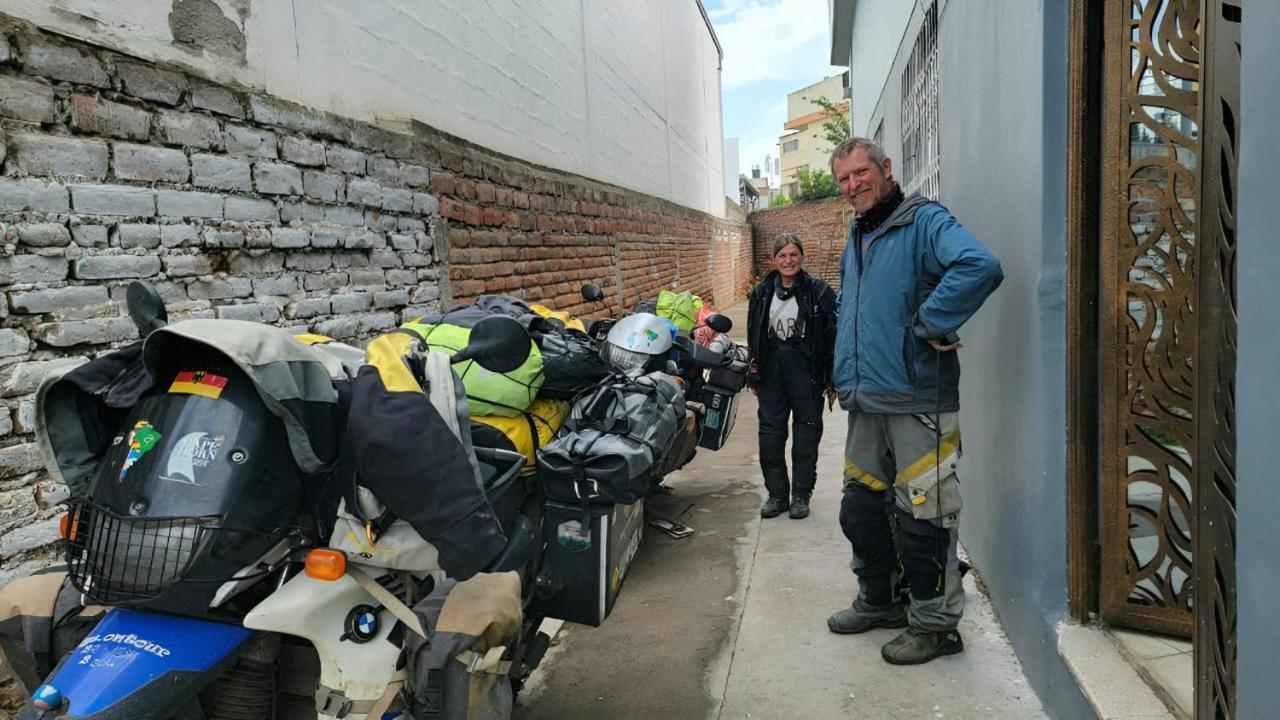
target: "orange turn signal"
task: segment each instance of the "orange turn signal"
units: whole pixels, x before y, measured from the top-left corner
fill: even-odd
[[[345,555],[340,551],[329,549],[312,549],[305,558],[305,574],[311,578],[328,581],[336,581],[345,574],[346,566]]]
[[[78,517],[73,519],[70,513],[64,513],[59,520],[59,524],[60,536],[65,540],[75,542],[78,530]]]

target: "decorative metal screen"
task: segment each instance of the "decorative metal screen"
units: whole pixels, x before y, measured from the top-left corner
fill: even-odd
[[[1202,26],[1204,40],[1202,169],[1200,190],[1201,226],[1198,260],[1199,291],[1198,320],[1200,343],[1197,396],[1198,476],[1194,531],[1196,603],[1196,718],[1235,718],[1236,682],[1236,502],[1235,379],[1237,336],[1236,279],[1236,172],[1240,133],[1241,2],[1234,0],[1207,0]]]
[[[1114,623],[1190,636],[1192,625],[1193,502],[1196,495],[1195,455],[1197,451],[1195,416],[1196,360],[1198,336],[1196,258],[1199,162],[1200,0],[1111,0],[1106,8],[1106,82],[1104,103],[1100,330],[1102,466],[1102,613]]]
[[[902,100],[901,115],[902,139],[902,183],[905,194],[919,192],[930,199],[938,199],[940,174],[938,132],[938,12],[936,2],[932,2],[927,9],[902,76],[901,85]]]

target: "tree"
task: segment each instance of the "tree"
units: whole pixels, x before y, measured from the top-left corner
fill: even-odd
[[[796,198],[797,201],[804,202],[838,196],[839,192],[831,173],[825,170],[811,171],[807,169],[801,169],[796,172],[799,188]]]
[[[837,146],[843,141],[852,137],[851,127],[847,117],[837,104],[824,96],[809,100],[824,110],[828,116],[822,125],[825,137],[833,146]]]
[[[771,208],[788,206],[792,204],[792,201],[787,197],[778,192],[772,196],[769,202],[769,207]]]

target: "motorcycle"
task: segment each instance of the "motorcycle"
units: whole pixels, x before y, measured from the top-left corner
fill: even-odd
[[[84,481],[63,521],[68,579],[86,603],[108,608],[102,618],[36,689],[19,719],[209,720],[445,717],[465,690],[446,672],[431,670],[408,693],[403,665],[413,666],[413,634],[426,632],[413,610],[451,584],[435,546],[401,524],[360,487],[333,488],[349,400],[344,389],[364,360],[364,353],[326,352],[274,327],[223,320],[192,320],[170,326],[156,291],[138,282],[128,292],[129,310],[145,340],[138,354],[153,385],[123,412],[82,413],[84,397],[48,397],[50,438],[98,439],[96,449],[76,445],[58,474]],[[515,571],[521,621],[502,653],[470,654],[466,671],[500,677],[508,705],[551,641],[539,628],[546,616],[598,626],[610,612],[643,536],[644,501],[597,506],[586,513],[548,498],[543,477],[522,475],[523,454],[468,445],[485,498],[501,526],[506,545],[482,570],[490,574]],[[657,345],[647,345],[656,317],[637,315],[596,324],[601,355],[619,377],[653,365],[685,377],[684,393],[703,393],[702,368],[723,367],[726,359],[662,328]],[[472,358],[489,372],[505,373],[524,363],[530,338],[518,322],[496,316],[476,324],[466,348],[451,357],[435,353],[403,358],[419,385],[453,389],[430,397],[442,416],[467,426],[466,408],[449,366]],[[710,413],[699,411],[687,433],[703,438]],[[729,330],[727,318],[710,318],[707,323],[721,332]],[[687,463],[685,456],[657,476]]]
[[[419,537],[416,567],[390,571],[374,556],[325,548],[333,533],[336,499],[325,479],[338,457],[346,400],[342,387],[351,370],[275,327],[225,320],[190,320],[168,326],[163,303],[152,287],[136,282],[127,293],[129,309],[142,337],[141,359],[154,383],[129,409],[120,433],[94,425],[73,399],[59,406],[53,391],[46,423],[53,446],[70,441],[75,450],[55,470],[87,479],[87,489],[72,500],[62,522],[68,580],[82,595],[82,604],[105,606],[103,617],[35,690],[19,720],[201,720],[397,718],[405,634],[424,631],[409,607],[448,580],[430,544]],[[541,503],[534,483],[519,475],[525,459],[518,453],[474,448],[483,490],[509,542],[485,571],[519,573],[522,608],[533,601],[543,556]],[[474,327],[468,347],[436,364],[472,360],[491,372],[506,372],[524,362],[530,342],[524,327],[507,318],[491,318]],[[536,612],[528,612],[513,644],[499,656],[472,658],[472,669],[508,668],[512,692],[537,664],[549,643]],[[416,720],[443,716],[446,691],[441,686],[412,702]],[[94,434],[105,435],[101,457],[88,462]]]

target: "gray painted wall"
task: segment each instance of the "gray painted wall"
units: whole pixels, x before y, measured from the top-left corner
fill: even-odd
[[[961,332],[964,343],[961,400],[965,447],[962,476],[965,505],[961,537],[991,590],[992,601],[1031,682],[1052,714],[1066,719],[1094,716],[1057,653],[1056,624],[1066,615],[1065,358],[1065,233],[1068,16],[1065,3],[1015,3],[973,0],[946,4],[940,20],[940,112],[943,200],[962,223],[976,233],[1002,259],[1006,282]]]
[[[913,16],[920,14],[920,0],[896,0],[892,2],[855,2],[851,49],[849,61],[852,72],[851,104],[852,126],[855,134],[871,138],[876,128],[870,116],[882,102],[882,93],[895,72],[900,76],[900,68],[895,71],[896,57],[902,45],[906,44],[908,24]]]
[[[883,86],[879,91],[869,115],[861,115],[866,124],[864,129],[865,137],[874,138],[878,128],[882,129],[881,145],[893,160],[895,177],[901,179],[902,136],[901,115],[902,94],[901,77],[915,40],[923,21],[924,11],[917,0],[908,18],[891,66],[887,74],[882,77]],[[879,50],[877,46],[859,46],[855,43],[852,54],[854,73],[861,66],[872,61],[864,56]],[[856,22],[863,22],[863,7],[871,4],[863,2],[858,4],[858,14]],[[855,24],[855,35],[860,29]],[[873,11],[868,9],[867,14],[871,16]]]
[[[1280,465],[1280,447],[1275,438],[1276,414],[1280,404],[1280,381],[1277,377],[1280,337],[1275,322],[1276,307],[1280,305],[1280,252],[1275,235],[1276,168],[1280,166],[1280,132],[1274,120],[1280,116],[1280,85],[1274,68],[1280,66],[1280,43],[1275,40],[1274,28],[1280,27],[1280,2],[1249,2],[1244,9],[1242,76],[1242,119],[1238,206],[1238,275],[1239,327],[1237,394],[1238,493],[1237,546],[1238,590],[1238,718],[1274,717],[1280,701],[1280,683],[1276,682],[1275,655],[1280,643],[1280,627],[1275,610],[1276,589],[1280,587],[1280,536],[1275,529],[1276,508],[1280,507],[1280,480],[1275,476]]]

